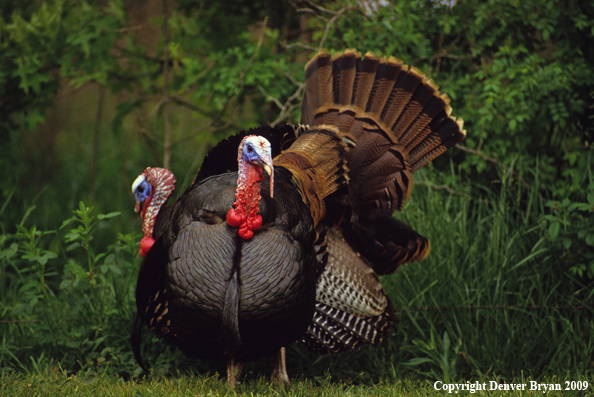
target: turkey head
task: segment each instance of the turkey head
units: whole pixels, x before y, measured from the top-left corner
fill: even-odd
[[[174,174],[169,170],[162,168],[152,168],[148,167],[142,174],[137,177],[132,186],[132,192],[136,199],[135,212],[140,214],[142,221],[142,227],[144,236],[140,244],[139,256],[145,257],[155,241],[154,228],[157,216],[162,207],[175,189],[176,181]]]
[[[264,178],[263,171],[269,174],[270,180],[270,197],[273,198],[274,180],[274,174],[271,153],[271,147],[269,141],[260,136],[250,135],[243,139],[238,149],[238,175],[236,196],[236,200],[233,208],[229,209],[226,218],[228,224],[233,227],[239,227],[239,235],[245,239],[249,239],[253,237],[253,230],[258,230],[262,224],[262,218],[258,213],[261,196],[260,191],[260,183]]]

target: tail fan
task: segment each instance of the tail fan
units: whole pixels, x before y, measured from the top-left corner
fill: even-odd
[[[330,229],[323,235],[323,241],[318,241],[316,247],[318,260],[323,271],[318,278],[316,290],[316,301],[363,318],[377,316],[383,313],[388,305],[388,301],[379,278],[366,260],[354,251],[336,229]]]
[[[451,110],[447,96],[440,94],[435,83],[414,68],[410,68],[395,58],[380,58],[368,52],[364,57],[352,50],[348,50],[333,57],[325,52],[318,53],[306,66],[306,80],[301,123],[314,126],[333,125],[337,127],[349,148],[350,205],[360,217],[374,219],[401,209],[410,195],[413,185],[412,173],[428,163],[465,137],[462,121],[450,117]]]
[[[416,232],[409,226],[391,216],[385,215],[374,221],[361,220],[353,223],[343,229],[344,236],[351,246],[371,263],[375,272],[379,275],[385,275],[394,273],[400,265],[410,262],[424,260],[430,252],[431,248],[429,240]]]
[[[335,228],[320,230],[316,246],[316,254],[319,264],[316,289],[316,311],[307,332],[302,338],[301,343],[310,349],[322,353],[339,354],[347,350],[358,351],[365,343],[375,347],[379,346],[384,336],[390,335],[391,323],[397,319],[378,277],[368,262],[352,248]]]
[[[349,350],[357,352],[366,343],[378,348],[384,338],[390,334],[392,320],[388,314],[365,318],[361,318],[341,310],[317,302],[316,309],[312,323],[300,341],[306,347],[321,354],[330,353],[337,355]]]

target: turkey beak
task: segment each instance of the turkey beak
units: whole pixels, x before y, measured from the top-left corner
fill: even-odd
[[[262,156],[260,159],[262,168],[266,171],[270,177],[270,197],[273,198],[274,180],[274,168],[272,160],[273,159],[269,156]]]
[[[145,201],[140,202],[138,201],[137,201],[134,209],[135,213],[139,214],[142,219],[144,219],[144,209],[145,211],[144,205]]]

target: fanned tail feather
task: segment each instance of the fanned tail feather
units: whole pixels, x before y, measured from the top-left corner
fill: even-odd
[[[362,220],[344,228],[343,233],[346,239],[353,247],[357,251],[371,263],[375,272],[379,275],[385,275],[394,273],[400,265],[410,262],[424,260],[430,252],[431,248],[429,240],[416,232],[409,226],[390,216],[385,216],[373,221]]]
[[[312,350],[322,354],[329,353],[337,355],[349,350],[357,352],[365,344],[369,344],[375,347],[379,347],[384,337],[388,336],[392,330],[391,325],[392,318],[387,314],[365,318],[358,317],[341,310],[317,302],[316,309],[312,323],[300,341],[300,343]]]
[[[318,278],[316,290],[316,310],[311,324],[300,342],[307,347],[317,352],[339,354],[347,350],[357,351],[365,344],[379,347],[383,337],[388,335],[391,330],[391,321],[396,321],[396,317],[379,279],[368,262],[351,248],[337,229],[325,229],[320,231],[316,246],[316,254],[319,264]]]
[[[316,292],[316,301],[363,318],[377,316],[383,313],[388,305],[388,300],[378,277],[368,262],[364,258],[357,254],[336,229],[330,229],[321,234],[322,238],[318,239],[316,246],[318,262],[323,271],[318,278]]]
[[[439,93],[437,84],[414,68],[410,68],[395,58],[380,58],[368,52],[363,59],[360,54],[352,50],[348,50],[333,57],[324,52],[319,53],[306,65],[306,84],[301,123],[315,126],[332,125],[338,128],[349,148],[349,161],[351,193],[349,199],[351,207],[361,216],[372,219],[401,209],[412,191],[413,183],[412,173],[429,162],[466,137],[461,121],[450,117],[449,98]],[[370,181],[368,175],[382,175]]]

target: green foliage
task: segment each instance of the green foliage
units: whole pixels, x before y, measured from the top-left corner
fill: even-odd
[[[570,156],[584,156],[583,148],[590,150],[593,130],[588,116],[592,115],[591,94],[594,90],[594,57],[588,49],[594,45],[594,19],[586,17],[594,14],[593,5],[575,1],[560,3],[554,1],[536,2],[515,2],[507,0],[463,1],[452,8],[436,5],[432,1],[412,2],[396,2],[372,15],[351,12],[338,19],[326,45],[331,48],[355,48],[373,51],[380,54],[392,54],[419,68],[434,79],[452,99],[453,114],[464,119],[469,135],[464,145],[482,150],[507,164],[520,152],[527,166],[540,165],[543,179],[552,189],[562,189],[565,182],[562,174],[570,167],[567,160]],[[464,170],[470,173],[487,174],[485,179],[495,178],[491,168],[477,156],[467,156],[463,162]]]
[[[549,209],[543,218],[543,224],[547,231],[547,236],[552,245],[558,252],[563,264],[574,276],[594,278],[594,256],[593,252],[594,240],[594,179],[592,175],[592,159],[591,152],[585,153],[574,152],[566,156],[569,166],[563,173],[569,182],[561,186],[556,195],[557,200],[547,200],[546,205]]]
[[[588,185],[586,202],[572,202],[568,197],[560,201],[548,201],[546,205],[553,211],[544,217],[548,226],[548,237],[551,241],[563,254],[564,260],[572,274],[581,277],[586,275],[590,278],[594,278],[594,181]]]
[[[31,130],[43,119],[43,112],[50,95],[54,94],[58,88],[57,79],[61,77],[72,77],[71,83],[78,86],[87,81],[96,81],[106,83],[108,73],[117,67],[117,62],[110,53],[117,35],[117,31],[125,21],[122,8],[122,3],[116,0],[109,1],[106,7],[84,1],[76,4],[63,0],[43,1],[37,9],[29,9],[25,2],[21,9],[15,8],[11,14],[5,14],[0,33],[2,37],[1,46],[4,55],[0,59],[4,73],[0,74],[0,85],[5,98],[11,95],[18,103],[22,100],[31,102],[14,110],[29,112],[23,119]],[[3,100],[2,105],[11,106]]]
[[[409,366],[428,378],[437,379],[442,379],[444,383],[449,383],[457,378],[456,369],[456,365],[460,355],[459,350],[462,344],[455,344],[452,349],[451,341],[447,331],[444,332],[442,339],[436,336],[434,328],[430,329],[430,341],[416,339],[412,341],[415,349],[420,353],[420,357],[416,357],[406,362],[402,363],[402,366]],[[438,367],[438,371],[434,368],[430,368],[428,374],[416,368],[424,363],[431,363],[433,367]]]
[[[119,213],[93,215],[93,210],[81,202],[73,217],[63,222],[62,228],[72,224],[77,224],[63,236],[57,231],[41,232],[34,226],[25,228],[25,221],[34,208],[28,212],[14,234],[2,234],[0,241],[0,280],[2,287],[0,303],[2,318],[10,321],[0,323],[3,344],[0,350],[0,367],[3,371],[13,368],[27,369],[30,358],[35,361],[38,354],[42,360],[45,355],[49,360],[59,359],[64,366],[73,369],[82,364],[81,360],[96,360],[97,365],[128,365],[123,358],[131,359],[127,343],[127,325],[123,330],[120,324],[129,324],[132,315],[133,287],[137,272],[136,264],[138,235],[118,235],[118,239],[103,252],[96,252],[92,242],[98,226]],[[52,249],[43,249],[42,245],[50,245]]]

